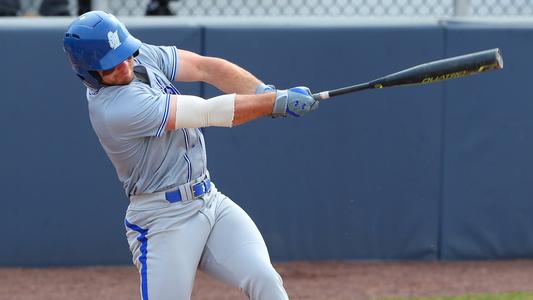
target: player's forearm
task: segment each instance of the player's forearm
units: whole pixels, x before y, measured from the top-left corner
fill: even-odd
[[[264,116],[270,116],[272,113],[273,107],[276,97],[276,93],[264,93],[266,94],[254,95],[237,95],[235,101],[234,115],[233,122],[233,126],[237,126],[248,122]]]
[[[257,86],[262,83],[262,82],[249,72],[238,66],[237,65],[223,59],[217,58],[209,58],[212,63],[208,64],[209,68],[206,73],[205,82],[209,83],[225,93],[233,93],[249,95],[250,94],[254,94]]]
[[[194,128],[214,126],[225,127],[230,127],[240,125],[263,116],[271,115],[276,97],[276,93],[266,93],[255,95],[243,95],[227,94],[204,100],[200,97],[184,95],[175,95],[171,96],[169,117],[166,127],[167,132],[180,128]]]

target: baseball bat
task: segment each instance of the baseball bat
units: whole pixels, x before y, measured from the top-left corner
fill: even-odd
[[[313,94],[313,97],[317,100],[324,100],[336,96],[368,89],[379,89],[393,86],[397,86],[421,84],[427,84],[472,75],[491,70],[503,69],[503,59],[498,48],[495,49],[487,50],[435,61],[430,62],[412,67],[368,82]]]

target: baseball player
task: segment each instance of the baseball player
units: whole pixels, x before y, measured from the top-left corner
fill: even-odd
[[[143,300],[190,299],[197,268],[240,289],[251,299],[274,300],[288,298],[280,277],[271,264],[264,240],[250,217],[237,205],[219,191],[210,179],[206,163],[206,152],[203,134],[199,128],[211,126],[233,127],[263,116],[283,117],[288,115],[299,117],[319,107],[305,86],[278,91],[264,84],[247,71],[223,59],[207,57],[173,47],[149,45],[141,42],[130,34],[122,23],[112,15],[101,11],[93,11],[82,15],[71,23],[64,36],[64,49],[74,71],[87,87],[87,96],[91,123],[103,148],[112,162],[130,200],[125,219],[126,234],[132,254],[140,275],[140,291]],[[209,99],[204,99],[190,95],[180,95],[171,81],[202,81],[213,85],[226,94]]]

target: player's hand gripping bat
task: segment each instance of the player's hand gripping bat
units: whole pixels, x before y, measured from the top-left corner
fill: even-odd
[[[487,50],[435,61],[419,65],[364,83],[328,91],[324,91],[312,95],[317,100],[324,100],[336,96],[348,93],[369,89],[377,89],[394,86],[421,84],[426,84],[477,74],[485,71],[503,69],[503,59],[498,48],[495,49]]]

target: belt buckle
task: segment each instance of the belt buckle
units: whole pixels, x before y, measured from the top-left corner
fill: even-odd
[[[191,186],[191,190],[192,194],[195,199],[202,196],[209,191],[210,185],[208,188],[209,182],[209,178],[206,178]]]

